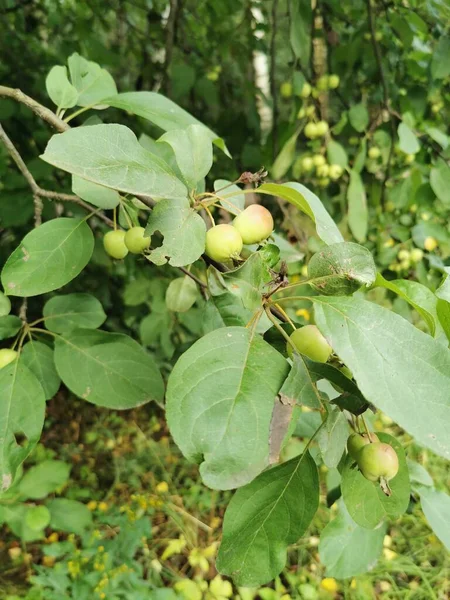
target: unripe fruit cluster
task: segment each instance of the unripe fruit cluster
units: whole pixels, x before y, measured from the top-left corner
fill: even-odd
[[[326,75],[320,77],[317,81],[317,89],[321,91],[325,91],[329,89],[334,89],[338,88],[340,83],[340,79],[338,75],[334,74]]]
[[[348,437],[347,448],[349,454],[356,462],[361,472],[366,479],[375,482],[384,479],[386,482],[392,479],[397,475],[399,468],[399,464],[398,457],[394,449],[388,444],[381,442],[376,434],[371,433],[370,437],[366,434],[354,433]]]
[[[321,120],[316,123],[312,121],[307,123],[304,129],[304,133],[306,137],[310,139],[314,139],[319,138],[324,136],[328,133],[329,129],[328,122]]]
[[[344,170],[339,164],[328,164],[325,157],[321,154],[317,154],[312,156],[301,157],[294,165],[294,176],[300,176],[301,173],[313,174],[314,173],[317,178],[317,184],[321,187],[329,186],[330,180],[336,181],[342,177]]]
[[[150,247],[151,240],[150,236],[146,236],[144,227],[131,227],[128,231],[118,230],[113,230],[106,233],[103,239],[104,248],[108,255],[116,259],[122,259],[126,257],[129,252],[136,254],[140,254]]]
[[[205,253],[212,259],[219,262],[226,262],[230,260],[239,258],[241,252],[244,244],[251,245],[260,243],[269,237],[273,231],[274,225],[273,219],[271,213],[261,205],[253,204],[245,209],[236,217],[231,225],[223,224],[215,226],[208,230],[206,236],[206,244]]]

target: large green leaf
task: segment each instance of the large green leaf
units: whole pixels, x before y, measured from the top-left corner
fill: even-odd
[[[44,498],[68,482],[71,467],[69,464],[58,460],[45,460],[29,469],[20,481],[18,485],[17,490],[20,495],[21,499],[40,499]]]
[[[363,132],[367,127],[369,123],[369,114],[366,105],[362,103],[360,103],[351,107],[348,113],[349,119],[352,126],[355,130],[359,132]]]
[[[366,238],[368,226],[368,212],[366,195],[363,183],[360,174],[354,170],[350,170],[350,183],[347,191],[348,211],[348,223],[353,235],[358,242],[363,242]]]
[[[24,345],[21,352],[20,359],[38,379],[44,391],[46,399],[51,399],[55,395],[59,388],[61,382],[55,367],[52,348],[40,342],[32,340]]]
[[[110,333],[89,329],[76,329],[55,340],[55,362],[58,373],[66,386],[79,397],[98,405],[116,409],[127,409],[136,407],[152,400],[161,401],[164,394],[164,387],[161,374],[151,358],[140,345],[126,335]]]
[[[118,192],[109,188],[97,184],[77,176],[73,174],[72,179],[72,191],[79,197],[95,206],[104,209],[110,209],[118,206],[120,200],[120,196]]]
[[[163,198],[187,198],[187,188],[177,177],[173,171],[162,159],[146,150],[138,141],[134,133],[125,126],[116,124],[100,124],[87,127],[74,128],[63,133],[54,135],[50,140],[41,159],[74,175],[106,187],[133,194],[146,194],[156,199]]]
[[[204,179],[211,169],[213,161],[213,154],[210,136],[205,126],[195,124],[183,129],[177,129],[169,131],[158,140],[159,144],[164,142],[170,145],[175,155],[178,166],[189,189],[195,189],[198,183]]]
[[[285,143],[273,163],[271,170],[271,175],[274,180],[280,180],[288,171],[295,159],[297,139],[301,130],[299,127]]]
[[[63,286],[72,280],[80,273],[90,260],[94,246],[94,238],[91,230],[85,221],[73,218],[58,218],[46,222],[28,233],[23,239],[19,246],[9,257],[2,271],[1,278],[4,287],[10,295],[23,296],[34,296],[54,290]]]
[[[445,79],[450,73],[450,36],[448,35],[442,35],[439,40],[433,54],[431,64],[431,72],[434,79]]]
[[[380,433],[378,436],[381,441],[393,447],[397,454],[399,461],[399,473],[388,483],[392,493],[388,497],[382,490],[379,483],[370,481],[363,476],[352,457],[348,456],[342,473],[341,487],[343,497],[346,507],[354,521],[359,525],[369,529],[373,529],[386,519],[395,519],[403,514],[408,507],[410,495],[409,475],[404,451],[400,443],[394,438],[387,434]]]
[[[268,183],[264,184],[258,188],[258,193],[262,193],[281,198],[289,202],[298,208],[312,219],[315,223],[318,236],[327,244],[331,244],[345,241],[342,235],[331,217],[318,197],[303,185],[296,182],[289,182],[285,184],[278,184]]]
[[[387,288],[409,303],[423,318],[433,336],[441,331],[440,327],[435,327],[438,323],[437,306],[437,298],[433,292],[426,287],[417,282],[409,280],[402,280],[388,281],[378,272],[375,285]]]
[[[449,551],[450,549],[450,496],[444,492],[420,486],[419,492],[422,509],[429,524],[436,535]]]
[[[89,294],[83,293],[74,293],[70,294],[55,296],[46,302],[43,309],[44,322],[48,330],[58,333],[63,333],[78,328],[96,329],[102,325],[106,319],[106,315],[101,304],[98,299]]]
[[[211,332],[199,340],[179,359],[170,376],[167,391],[167,418],[173,437],[185,456],[191,461],[202,462],[200,472],[205,484],[215,489],[229,489],[245,485],[261,472],[268,464],[269,446],[269,431],[275,398],[288,372],[288,362],[258,335],[243,327],[226,327]]]
[[[402,122],[398,125],[399,146],[400,150],[407,154],[414,154],[420,151],[420,145],[419,141],[417,137],[410,127],[406,123]]]
[[[77,501],[64,498],[59,498],[48,501],[46,505],[50,512],[51,516],[50,526],[55,530],[60,531],[71,532],[80,535],[92,524],[92,513],[85,505]]]
[[[5,316],[6,316],[10,313],[11,309],[11,303],[9,299],[4,293],[0,291],[0,319]]]
[[[285,565],[288,545],[296,542],[307,529],[317,509],[319,500],[319,486],[317,468],[310,454],[306,453],[259,475],[256,479],[236,492],[226,511],[223,526],[223,536],[217,560],[217,569],[221,573],[232,577],[236,585],[256,587],[272,580],[279,574]]]
[[[292,357],[292,367],[279,393],[282,401],[288,404],[297,404],[311,408],[320,409],[322,406],[321,397],[316,385],[316,378],[310,373],[304,356],[298,353],[294,353]]]
[[[348,166],[348,157],[346,152],[343,146],[334,140],[331,139],[327,145],[327,156],[329,164],[336,164],[340,166],[344,169]]]
[[[304,69],[308,68],[310,59],[311,47],[312,10],[309,2],[298,2],[292,3],[291,7],[290,22],[290,43],[296,58],[300,60]]]
[[[64,66],[54,66],[47,75],[46,82],[46,87],[48,95],[54,103],[59,109],[64,108],[70,108],[76,105],[79,94],[76,88],[69,81],[67,73],[67,68]]]
[[[68,60],[69,69],[72,83],[78,92],[77,105],[82,106],[99,105],[100,104],[104,107],[108,106],[109,102],[101,102],[107,97],[117,93],[117,89],[114,80],[108,72],[95,62],[89,61],[82,57],[77,53],[73,53]]]
[[[371,530],[361,527],[354,522],[341,501],[339,515],[327,524],[320,536],[319,552],[320,558],[326,569],[327,576],[343,579],[362,574],[372,569],[375,565],[382,551],[383,541],[386,531],[386,525],[381,525],[378,529]]]
[[[330,245],[313,255],[308,265],[308,274],[311,279],[317,279],[312,286],[320,293],[327,295],[349,295],[356,291],[363,285],[369,287],[376,280],[376,267],[372,255],[369,250],[358,244],[349,241]]]
[[[450,440],[448,433],[450,422],[450,351],[428,335],[420,331],[400,316],[377,305],[355,297],[314,297],[316,323],[335,351],[350,369],[364,396],[416,438],[418,442],[446,458],[450,458]]]
[[[230,192],[236,192],[235,196],[232,195],[225,199],[220,199],[220,204],[227,210],[234,215],[236,215],[245,208],[245,196],[242,192],[241,188],[228,180],[219,179],[214,181],[214,190],[219,194],[230,194]],[[220,192],[219,190],[223,188],[227,188]]]
[[[431,169],[430,174],[430,184],[437,197],[446,205],[450,205],[449,193],[450,185],[450,167],[444,160],[440,159],[436,162],[436,166]]]
[[[8,315],[0,317],[0,340],[6,339],[14,336],[21,328],[23,324],[20,318],[14,315]]]
[[[163,265],[168,261],[171,266],[183,266],[191,264],[199,258],[205,249],[206,225],[198,212],[191,208],[187,200],[162,200],[156,206],[151,213],[145,233],[150,236],[157,230],[164,236],[163,244],[150,252],[148,259],[156,265]]]
[[[0,404],[0,493],[7,490],[13,482],[18,468],[28,456],[39,440],[44,421],[45,405],[45,397],[43,389],[35,375],[20,361],[16,360],[0,370],[0,388],[2,396]]]
[[[153,92],[143,91],[133,92],[122,93],[109,98],[105,102],[109,105],[133,113],[150,121],[165,131],[170,131],[176,129],[183,129],[188,127],[193,124],[202,125],[202,123],[171,100],[160,94]],[[229,157],[230,155],[222,138],[207,127],[210,140],[218,147],[224,151]]]

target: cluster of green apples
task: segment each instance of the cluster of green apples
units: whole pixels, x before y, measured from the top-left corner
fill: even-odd
[[[271,234],[274,228],[274,223],[272,215],[267,209],[260,205],[256,204],[252,204],[237,215],[232,224],[223,224],[215,225],[207,231],[205,252],[208,257],[218,262],[228,262],[232,260],[238,260],[244,245],[248,245],[259,244],[268,238]]]
[[[328,164],[324,155],[320,154],[315,154],[311,156],[303,156],[298,159],[294,165],[293,172],[298,174],[302,173],[311,175],[314,173],[317,178],[317,184],[321,187],[327,187],[331,181],[336,181],[342,177],[344,170],[339,164]]]
[[[130,251],[133,254],[141,254],[150,247],[151,238],[145,234],[145,230],[143,227],[135,226],[126,231],[117,229],[107,232],[103,239],[104,248],[108,255],[116,259],[124,259]]]
[[[422,249],[418,248],[413,248],[411,251],[405,248],[399,250],[397,257],[397,261],[389,265],[389,269],[395,272],[399,272],[408,270],[412,266],[420,262],[423,258],[424,254]]]
[[[349,454],[356,462],[360,471],[365,478],[373,482],[379,482],[383,480],[387,482],[394,478],[397,474],[399,469],[399,463],[397,454],[393,448],[389,444],[381,442],[376,434],[372,433],[370,435],[366,434],[353,433],[349,437],[347,443],[347,449]]]
[[[316,98],[323,92],[338,88],[341,80],[337,74],[327,74],[318,78],[314,88],[310,83],[306,82],[303,85],[300,91],[296,94],[301,98],[306,99],[311,96]],[[280,92],[282,97],[287,99],[292,97],[294,93],[294,88],[291,82],[283,82],[280,88]]]

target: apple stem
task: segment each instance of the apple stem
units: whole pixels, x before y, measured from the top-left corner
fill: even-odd
[[[392,495],[392,492],[390,488],[387,480],[383,477],[381,477],[380,480],[380,486],[384,494],[389,497],[390,496]]]

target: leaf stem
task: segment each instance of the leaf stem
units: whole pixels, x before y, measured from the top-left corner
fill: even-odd
[[[270,307],[266,304],[264,309],[268,317],[273,324],[280,333],[292,347],[293,351],[298,353],[297,349],[288,335],[279,324],[275,318],[272,314],[270,310]]]
[[[49,335],[53,337],[58,338],[62,337],[60,335],[42,328],[30,327],[28,328],[30,332],[34,332],[43,333]]]
[[[275,302],[274,305],[282,314],[295,332],[296,328],[293,322],[290,318],[288,314],[286,313],[284,309]]]
[[[215,222],[210,210],[209,209],[208,207],[204,205],[203,207],[204,209],[207,213],[212,225],[212,227],[215,227]]]
[[[99,103],[95,103],[81,108],[73,113],[69,115],[64,119],[63,120],[66,124],[74,118],[96,106]]]
[[[370,443],[373,443],[373,440],[372,435],[368,427],[363,415],[361,415],[361,419],[362,421],[366,432]]]

